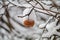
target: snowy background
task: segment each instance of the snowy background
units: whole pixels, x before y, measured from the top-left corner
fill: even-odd
[[[60,0],[0,0],[0,40],[60,40]],[[28,14],[30,13],[29,18],[34,20],[35,22],[34,26],[30,28],[28,28],[23,25],[23,21],[26,19],[28,19],[28,16],[25,15],[29,15]]]

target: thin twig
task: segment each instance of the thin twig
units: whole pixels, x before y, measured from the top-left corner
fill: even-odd
[[[26,8],[23,6],[19,6],[13,3],[8,0],[9,4],[13,4],[11,5],[17,6],[21,8]]]
[[[6,6],[5,1],[6,0],[2,0],[4,8],[5,8],[5,12],[4,13],[8,20],[8,23],[7,24],[10,29],[10,31],[13,31],[11,30],[15,28],[11,25],[10,21],[10,17],[8,9],[8,6]],[[6,22],[5,21],[5,23],[6,23]]]
[[[34,10],[35,6],[32,5],[33,7],[28,14],[27,14],[23,16],[17,16],[22,18],[24,18],[22,17],[29,16],[30,15],[33,10]],[[37,4],[37,3],[36,2],[36,4]],[[30,5],[31,5],[31,4],[30,3]]]
[[[0,27],[7,31],[9,33],[11,32],[5,28],[4,27],[0,25]]]
[[[36,0],[35,1],[44,9],[45,9],[41,3],[40,3]]]

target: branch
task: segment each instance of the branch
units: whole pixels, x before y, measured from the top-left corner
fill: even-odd
[[[36,0],[35,1],[44,9],[45,9],[41,3],[40,3]]]
[[[22,17],[29,16],[30,15],[33,10],[34,10],[35,6],[34,7],[32,4],[28,3],[31,5],[32,5],[32,6],[33,7],[29,13],[23,16],[17,16],[22,18],[24,18]],[[36,4],[37,4],[37,3],[36,2]]]
[[[49,11],[53,13],[60,14],[59,12],[51,11],[53,10],[43,9],[46,11]],[[41,10],[44,10],[41,8],[40,8],[34,7]]]
[[[53,5],[52,6],[57,8],[60,7],[60,6],[58,6],[55,2],[55,0],[49,0],[51,1]]]
[[[18,22],[13,18],[11,18],[11,19],[21,26],[24,27],[26,27],[24,25]]]
[[[26,16],[29,16],[33,10],[35,8],[33,7],[29,13],[23,16],[17,16],[21,18],[22,18]]]
[[[21,6],[19,6],[13,3],[8,0],[9,3],[15,6],[22,7],[20,8],[25,8],[27,7]]]
[[[0,25],[0,27],[7,31],[9,33],[11,32],[5,28],[4,27]]]
[[[8,20],[8,23],[5,22],[8,26],[10,30],[11,32],[13,28],[14,29],[15,28],[11,25],[10,21],[10,17],[8,9],[8,6],[6,6],[5,1],[6,0],[2,0],[4,8],[5,8],[5,12],[4,13]]]

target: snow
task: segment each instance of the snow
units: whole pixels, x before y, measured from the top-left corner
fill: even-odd
[[[9,30],[8,26],[4,23],[0,22],[0,25],[7,29],[8,30]]]
[[[20,1],[21,3],[20,4],[17,1],[12,2],[11,0],[8,0],[14,4],[21,7],[31,7],[31,5],[22,0],[22,1]],[[22,1],[23,1],[23,2]]]
[[[60,1],[57,1],[56,3],[59,7],[60,5]]]
[[[29,17],[30,19],[33,19],[35,21],[35,24],[34,27],[31,28],[26,28],[18,24],[19,23],[23,24],[23,20],[24,20],[28,18],[28,16],[25,17],[23,18],[20,18],[18,16],[23,16],[27,14],[31,11],[32,7],[30,4],[27,3],[26,2],[25,0],[21,0],[21,3],[19,4],[17,1],[17,0],[16,1],[13,1],[13,2],[10,0],[10,2],[12,2],[12,3],[17,5],[17,7],[14,6],[11,4],[9,5],[9,13],[11,18],[9,19],[11,24],[12,24],[15,29],[13,29],[13,31],[9,34],[5,30],[1,28],[0,30],[0,33],[4,34],[4,40],[8,40],[9,37],[9,40],[25,40],[26,37],[28,37],[28,38],[33,38],[33,40],[48,40],[48,38],[50,38],[52,36],[51,40],[53,40],[54,36],[53,36],[54,34],[60,36],[60,32],[57,31],[57,29],[60,29],[60,25],[58,25],[56,26],[57,21],[59,21],[56,19],[53,20],[53,17],[46,15],[42,13],[39,13],[38,11],[40,11],[40,12],[44,12],[48,14],[52,13],[52,15],[55,15],[56,14],[51,12],[49,13],[46,11],[45,10],[40,10],[41,9],[42,9],[41,6],[38,4],[35,6],[36,2],[35,1],[32,1],[30,2],[33,6],[38,7],[38,8],[34,8],[34,10],[31,13]],[[4,28],[6,28],[8,31],[9,29],[8,26],[5,23],[0,22],[0,25],[2,25]],[[51,1],[41,1],[47,4],[51,4]],[[3,8],[0,10],[0,14],[3,14],[4,13],[4,8]],[[8,22],[7,19],[5,15],[3,16],[3,20],[5,20],[7,22]],[[46,5],[45,6],[41,3],[47,9],[49,9],[50,8],[50,6],[47,7]],[[51,10],[57,11],[57,9],[53,8]],[[2,40],[3,38],[0,36],[0,40]],[[45,19],[45,21],[40,18],[44,18]],[[57,40],[60,40],[60,38],[57,38]],[[45,29],[40,29],[46,27]],[[57,2],[58,5],[59,5],[58,3],[60,3],[60,2]],[[18,38],[18,37],[22,37],[22,38]],[[14,22],[17,21],[18,23]],[[8,4],[8,2],[5,3]],[[51,23],[51,20],[53,20]],[[20,6],[19,8],[18,6]],[[39,10],[38,8],[40,8]],[[37,12],[35,10],[37,10]],[[26,7],[24,8],[24,7]],[[15,19],[13,20],[13,19]],[[14,21],[14,20],[16,20]],[[45,30],[45,29],[47,29]],[[17,31],[19,31],[17,32]],[[18,32],[20,32],[18,33]],[[3,11],[3,12],[2,12]],[[59,15],[58,15],[59,16]],[[13,18],[13,19],[12,19]],[[46,30],[47,30],[47,31]],[[46,31],[46,32],[45,32]],[[42,38],[43,38],[43,39]]]
[[[44,38],[43,40],[48,40],[48,38]]]
[[[41,12],[43,12],[49,14],[47,11],[35,8],[34,9]]]
[[[27,4],[22,4],[22,6],[27,7],[33,7],[31,5],[26,3]]]
[[[4,18],[2,19],[6,21],[4,22],[8,22],[7,18],[4,14],[2,18]]]
[[[50,17],[46,22],[46,23],[41,24],[40,23],[39,28],[44,28],[49,22],[53,17]]]
[[[0,8],[0,14],[4,14],[4,10],[5,12],[4,8]],[[3,12],[2,13],[2,11],[3,11]]]
[[[34,7],[41,8],[43,8],[38,4]]]
[[[53,11],[58,12],[57,8],[54,7],[50,9]]]
[[[55,27],[52,25],[53,27],[52,29],[50,25],[50,29],[48,25],[47,31],[48,29],[48,32],[47,33],[43,33],[42,37],[50,37],[54,34],[60,36],[60,33],[56,31],[58,30],[55,30],[60,28],[60,25],[59,25]]]
[[[50,1],[41,1],[44,3],[49,4],[53,3]]]
[[[0,10],[2,6],[0,3]]]
[[[48,23],[46,27],[48,31],[52,31],[55,26],[56,28],[56,24],[58,20],[56,19],[55,21],[49,24]]]
[[[31,3],[34,7],[36,4],[36,2],[34,1],[30,1],[32,2],[28,2]]]
[[[31,8],[27,8],[23,11],[23,15],[24,17],[27,13],[28,15],[31,10]]]

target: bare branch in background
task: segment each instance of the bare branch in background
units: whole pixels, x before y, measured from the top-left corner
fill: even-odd
[[[8,24],[7,22],[9,29],[10,27],[10,31],[12,31],[12,29],[14,29],[10,22],[10,17],[9,13],[8,8],[5,3],[5,0],[2,0],[3,4],[4,9],[5,7],[5,12],[4,13],[8,20]],[[6,22],[5,21],[5,23],[6,23]]]
[[[33,7],[29,13],[23,16],[17,16],[21,18],[22,18],[26,16],[29,16],[33,10],[35,8]]]
[[[7,31],[9,33],[11,32],[5,28],[4,27],[0,25],[0,27]]]
[[[16,6],[23,8],[26,8],[23,6],[19,6],[13,3],[8,0],[9,4],[13,4],[11,5]]]
[[[57,5],[55,1],[56,0],[51,0],[52,4],[52,7],[56,7],[56,8],[60,7],[60,6]]]
[[[6,31],[10,34],[13,33],[13,35],[11,35],[12,36],[12,40],[13,40],[14,37],[18,37],[18,38],[21,38],[22,37],[22,35],[24,36],[24,33],[25,35],[28,35],[29,37],[30,33],[28,34],[28,32],[27,32],[27,34],[25,34],[26,33],[24,28],[29,29],[28,31],[30,32],[31,31],[30,28],[28,28],[24,26],[25,25],[19,22],[19,20],[18,19],[16,20],[16,19],[14,19],[16,15],[14,14],[11,15],[10,17],[10,10],[9,10],[9,7],[15,6],[14,7],[19,7],[19,8],[31,8],[31,10],[28,12],[29,13],[23,16],[17,16],[21,18],[23,18],[27,16],[29,17],[29,16],[33,10],[36,12],[36,14],[38,14],[39,17],[42,17],[37,21],[38,23],[35,24],[38,24],[38,26],[35,26],[38,27],[40,24],[41,21],[44,21],[44,22],[42,22],[42,25],[43,23],[46,23],[43,28],[41,28],[42,29],[42,34],[41,34],[41,37],[44,33],[47,33],[48,34],[47,32],[49,32],[50,33],[51,31],[49,32],[48,28],[49,26],[51,27],[49,24],[51,23],[53,23],[53,20],[55,22],[55,21],[57,19],[58,21],[56,21],[56,26],[58,26],[60,24],[60,15],[59,14],[60,14],[60,12],[58,12],[58,9],[60,9],[60,6],[56,4],[55,0],[50,0],[50,2],[52,2],[52,4],[47,4],[41,1],[41,0],[24,0],[24,2],[26,2],[26,4],[28,4],[29,7],[26,7],[27,5],[25,6],[25,4],[23,3],[24,5],[20,4],[20,0],[16,0],[18,2],[18,4],[14,3],[15,2],[15,0],[11,1],[10,0],[2,0],[2,3],[0,3],[2,5],[2,7],[0,7],[0,11],[3,7],[5,11],[4,11],[4,14],[0,14],[0,22],[2,22],[2,24],[4,23],[9,28],[9,30],[2,25],[0,24],[0,28],[4,29]],[[59,33],[59,34],[53,34],[53,33],[51,33],[51,36],[48,35],[49,36],[49,38],[48,37],[46,37],[49,40],[50,38],[51,40],[53,39],[53,40],[56,40],[56,36],[60,37],[60,28],[59,27],[58,28],[56,27],[57,29],[56,29],[57,30],[57,33]],[[16,22],[20,27],[18,28],[17,26],[17,30],[14,25],[13,25],[14,23],[13,22]],[[56,8],[57,9],[57,11],[52,11],[51,8]],[[6,20],[5,21],[3,16],[6,16],[8,22],[6,22]],[[20,9],[17,10],[16,14],[18,15],[18,13],[20,12]],[[31,33],[34,34],[37,29],[35,30],[34,27],[32,28],[34,30],[34,33]],[[48,15],[48,17],[46,17],[46,19],[43,19],[43,18],[45,18],[45,15]],[[30,38],[27,37],[26,40],[31,40]],[[38,29],[37,33],[35,33],[40,35],[38,32],[39,32],[39,29]],[[44,6],[46,5],[48,7],[49,6],[49,8],[46,8]],[[51,19],[48,19],[49,17],[53,17]],[[18,30],[21,27],[22,27],[21,30]],[[56,32],[54,31],[55,29],[52,30],[53,32]],[[19,34],[22,33],[21,37]],[[8,4],[6,4],[6,1],[8,2]],[[41,16],[38,13],[41,13]],[[14,15],[12,18],[11,16]],[[45,26],[49,25],[48,27]],[[23,30],[23,32],[20,31]],[[13,22],[10,21],[12,20]],[[14,11],[16,11],[15,9]],[[43,14],[44,16],[42,16]],[[12,6],[11,6],[12,3]],[[54,37],[51,37],[54,36]],[[32,4],[32,3],[34,3]],[[18,11],[19,10],[19,12]],[[44,14],[46,14],[44,15]],[[4,34],[4,35],[6,35]],[[47,35],[45,34],[45,35]],[[23,0],[22,1],[23,1]],[[23,10],[23,9],[22,10]],[[15,13],[15,12],[14,13]],[[18,13],[17,12],[18,12]],[[19,14],[20,15],[20,14]],[[36,16],[37,17],[37,16]],[[10,19],[11,19],[11,20]],[[42,19],[43,19],[43,20]],[[48,19],[48,20],[47,19]],[[44,20],[45,20],[45,21]],[[51,22],[50,22],[51,21]],[[13,23],[13,24],[12,24]],[[23,29],[22,28],[23,28]],[[33,32],[33,31],[32,31]],[[39,36],[40,37],[40,36]],[[42,38],[43,38],[43,37]]]
[[[31,5],[32,5],[33,8],[31,9],[29,13],[23,16],[17,16],[22,18],[24,18],[22,17],[29,16],[30,15],[33,10],[34,10],[35,6],[33,6],[33,5],[29,3]],[[37,4],[37,3],[36,2],[36,4]]]
[[[40,3],[36,0],[35,1],[42,7],[43,11],[45,9],[41,3]]]

